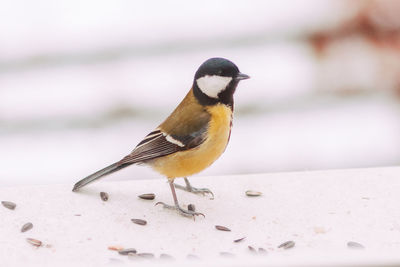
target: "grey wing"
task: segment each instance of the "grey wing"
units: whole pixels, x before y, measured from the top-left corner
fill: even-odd
[[[138,163],[164,156],[196,147],[205,141],[207,134],[208,125],[204,125],[201,129],[188,135],[181,136],[175,135],[169,135],[158,129],[152,132],[145,137],[136,147],[130,154],[125,157],[119,162],[120,164],[133,163]]]

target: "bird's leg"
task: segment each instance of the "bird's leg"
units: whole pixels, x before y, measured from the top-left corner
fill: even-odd
[[[185,191],[197,194],[203,194],[201,195],[209,194],[212,196],[211,199],[214,199],[214,195],[210,189],[206,188],[197,188],[192,186],[187,178],[185,176],[184,180],[186,184],[186,187],[181,185],[175,184],[175,187],[182,190],[186,190]]]
[[[155,205],[161,204],[164,208],[177,210],[180,214],[187,217],[191,217],[195,218],[195,216],[203,215],[201,216],[205,217],[205,215],[204,214],[188,210],[186,210],[180,207],[178,201],[175,190],[175,188],[173,180],[169,180],[169,182],[170,186],[174,201],[174,205],[168,205],[162,202],[157,202]]]

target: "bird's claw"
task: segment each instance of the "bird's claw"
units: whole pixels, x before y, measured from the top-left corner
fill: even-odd
[[[202,213],[192,211],[181,208],[179,205],[168,205],[162,202],[158,202],[154,205],[162,205],[163,207],[164,208],[176,210],[180,215],[187,217],[192,217],[195,221],[195,216],[200,216],[200,215],[204,217],[205,219],[205,215]]]
[[[196,194],[202,194],[204,197],[206,194],[210,194],[211,195],[211,199],[214,199],[214,195],[212,191],[210,189],[206,188],[196,188],[192,187],[192,191],[189,191]]]
[[[189,192],[196,194],[202,194],[204,197],[206,194],[210,194],[211,196],[210,200],[211,199],[214,199],[214,195],[212,191],[210,189],[206,188],[198,188],[190,186],[191,187],[185,186],[183,186],[178,184],[174,184],[175,188],[176,188]]]

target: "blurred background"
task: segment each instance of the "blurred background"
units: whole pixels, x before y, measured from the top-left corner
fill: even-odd
[[[125,156],[175,108],[190,88],[194,73],[202,62],[211,57],[225,57],[236,63],[242,72],[253,77],[240,84],[235,97],[235,118],[230,144],[225,153],[215,164],[199,175],[216,175],[396,165],[400,163],[400,15],[400,1],[392,0],[368,1],[343,0],[271,1],[189,1],[185,0],[165,1],[76,1],[3,1],[0,16],[0,185],[72,183]],[[161,177],[147,168],[133,166],[114,174],[109,179],[144,179]],[[202,185],[200,180],[193,183]]]

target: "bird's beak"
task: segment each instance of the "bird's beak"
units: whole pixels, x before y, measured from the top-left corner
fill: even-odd
[[[239,72],[237,76],[236,75],[235,80],[242,80],[249,79],[250,77],[250,76]]]

